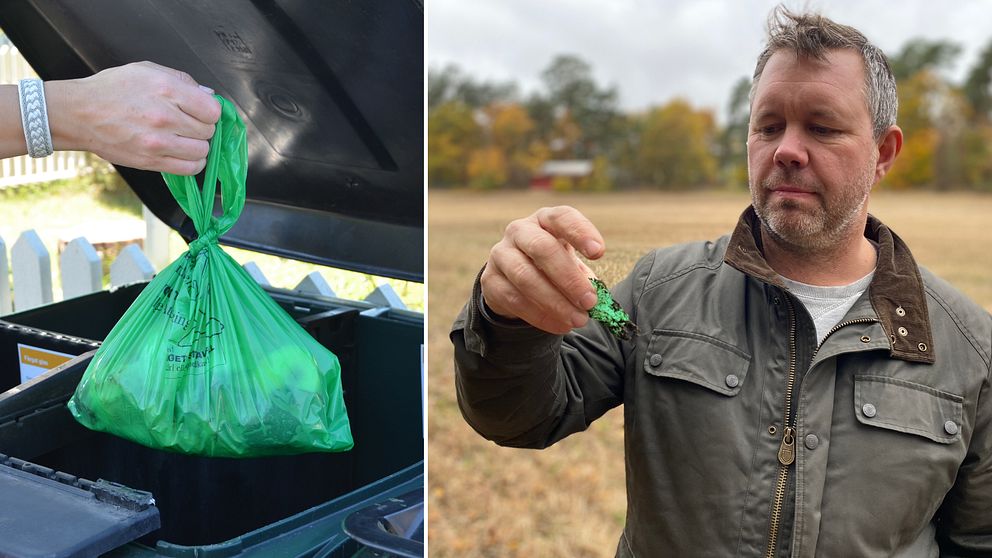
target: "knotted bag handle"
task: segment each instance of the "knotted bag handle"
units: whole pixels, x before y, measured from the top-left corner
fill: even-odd
[[[182,176],[166,173],[162,175],[171,193],[185,213],[191,218],[198,235],[189,245],[190,252],[195,253],[210,244],[216,243],[218,238],[232,228],[243,211],[245,200],[245,187],[247,172],[247,147],[245,126],[232,103],[218,95],[214,95],[221,105],[222,112],[210,144],[202,189],[198,184],[195,176]],[[219,218],[213,216],[214,202],[218,178],[221,185],[221,196],[222,212]]]

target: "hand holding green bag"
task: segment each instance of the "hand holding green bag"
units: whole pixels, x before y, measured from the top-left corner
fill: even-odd
[[[184,212],[191,217],[198,234],[187,251],[152,280],[118,322],[94,356],[68,406],[74,417],[87,428],[108,432],[154,448],[206,456],[240,457],[349,450],[353,443],[341,389],[339,360],[294,322],[218,244],[216,240],[233,226],[244,208],[247,155],[245,127],[231,103],[218,96],[223,111],[210,146],[203,187],[199,188],[194,177],[162,174],[170,190]],[[212,216],[217,179],[221,184],[222,215]]]

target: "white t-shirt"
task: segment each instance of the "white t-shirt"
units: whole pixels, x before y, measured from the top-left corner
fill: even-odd
[[[853,283],[842,286],[816,286],[798,282],[782,277],[784,283],[791,293],[801,301],[813,319],[816,329],[818,342],[822,343],[830,329],[837,325],[868,287],[874,275],[874,271]]]

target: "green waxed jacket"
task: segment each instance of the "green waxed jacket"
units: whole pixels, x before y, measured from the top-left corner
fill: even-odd
[[[992,556],[992,315],[916,264],[904,242],[871,216],[865,232],[880,248],[876,272],[868,290],[818,348],[813,322],[801,303],[787,291],[761,255],[757,218],[749,207],[733,234],[711,243],[695,243],[657,250],[643,258],[613,292],[641,332],[629,343],[615,339],[595,322],[562,337],[487,316],[476,281],[474,296],[453,325],[458,400],[466,421],[485,437],[505,446],[542,448],[583,429],[611,408],[623,403],[628,509],[616,556],[658,557],[791,555],[805,557]]]

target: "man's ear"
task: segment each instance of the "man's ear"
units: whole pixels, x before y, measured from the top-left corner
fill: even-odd
[[[903,143],[903,134],[900,128],[895,125],[891,125],[886,131],[878,142],[877,145],[879,153],[875,171],[875,182],[876,184],[887,174],[901,150]]]

